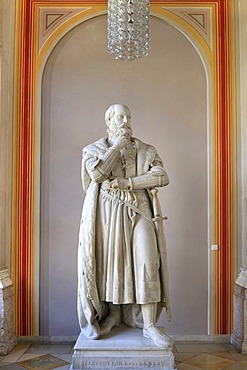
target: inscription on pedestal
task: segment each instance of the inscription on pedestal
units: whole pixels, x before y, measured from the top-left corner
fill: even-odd
[[[104,369],[113,368],[122,368],[126,369],[135,368],[135,369],[139,368],[143,369],[144,368],[165,368],[166,364],[165,361],[143,361],[139,360],[133,361],[134,360],[129,358],[127,361],[125,360],[114,359],[101,361],[103,360],[97,361],[98,360],[92,361],[81,361],[80,363],[83,369],[87,368],[88,369],[93,369],[100,368]]]
[[[174,370],[174,356],[171,349],[163,349],[158,347],[150,340],[143,337],[142,330],[127,327],[123,325],[117,328],[114,328],[110,334],[97,340],[88,340],[81,333],[74,348],[74,352],[72,360],[71,370],[92,369],[104,370],[109,369],[127,369],[131,370],[138,369],[151,369]]]

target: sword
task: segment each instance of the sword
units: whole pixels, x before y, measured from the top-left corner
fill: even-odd
[[[154,189],[151,189],[151,193],[153,197],[153,209],[154,217],[153,219],[154,223],[162,223],[163,220],[167,220],[169,218],[167,217],[162,217],[162,214],[159,202],[157,195],[158,191],[156,188],[152,188]]]
[[[155,227],[157,242],[161,260],[161,280],[164,287],[163,293],[163,297],[166,305],[166,309],[167,317],[168,321],[171,321],[170,301],[169,297],[168,276],[167,258],[166,243],[163,226],[163,220],[167,220],[169,217],[163,217],[162,214],[160,205],[157,194],[158,190],[155,188],[151,189],[153,205],[153,212],[154,216],[152,220],[153,220]]]

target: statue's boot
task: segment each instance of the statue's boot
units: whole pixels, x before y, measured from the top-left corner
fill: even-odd
[[[152,339],[153,341],[157,346],[165,348],[172,347],[174,343],[173,339],[167,335],[163,332],[162,328],[159,328],[153,325],[152,325],[147,328],[144,327],[143,329],[143,333],[144,337]]]
[[[100,323],[100,336],[102,336],[110,333],[111,329],[116,326],[119,326],[121,322],[121,314],[120,305],[113,305],[111,302],[109,305],[110,311],[109,315]]]
[[[166,348],[168,347],[172,347],[174,343],[173,339],[170,337],[165,333],[165,329],[161,327],[161,328],[155,326],[156,320],[157,303],[151,303],[149,304],[141,305],[142,309],[142,313],[144,322],[143,335],[144,337],[152,339],[155,344],[160,347]]]

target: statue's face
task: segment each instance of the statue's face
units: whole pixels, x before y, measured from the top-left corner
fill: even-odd
[[[130,137],[132,135],[131,122],[131,115],[130,111],[127,107],[123,105],[118,104],[114,106],[114,115],[111,120],[109,127],[111,134],[115,136],[116,137],[121,135]]]

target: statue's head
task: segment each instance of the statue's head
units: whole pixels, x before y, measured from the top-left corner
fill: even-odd
[[[108,128],[107,131],[109,135],[109,137],[113,138],[113,139],[119,136],[122,136],[131,137],[132,133],[131,124],[131,114],[129,109],[127,106],[120,104],[114,104],[108,108],[105,114],[105,121]]]

